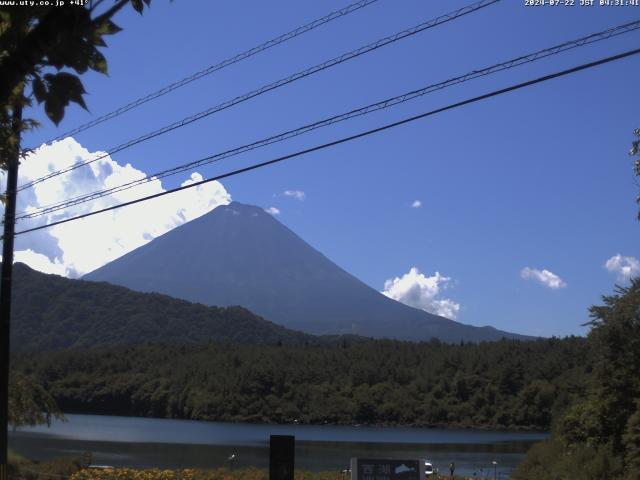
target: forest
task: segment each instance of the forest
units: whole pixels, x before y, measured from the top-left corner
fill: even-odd
[[[201,343],[210,340],[257,344],[282,342],[288,343],[320,342],[327,340],[284,328],[266,320],[239,306],[223,307],[212,307],[193,303],[154,293],[142,293],[106,283],[82,281],[44,274],[19,263],[14,266],[14,276],[11,341],[12,350],[37,351],[80,347],[87,348],[95,346],[134,344],[145,342],[185,344]]]
[[[383,340],[355,341],[344,340],[327,345],[242,345],[230,343],[211,343],[204,345],[149,345],[70,350],[38,354],[28,353],[16,354],[13,364],[15,370],[44,386],[65,412],[146,416],[241,422],[359,424],[548,429],[554,417],[585,391],[586,378],[593,367],[585,339],[574,337],[523,342],[511,340],[476,344],[449,345],[436,341],[416,343]]]
[[[100,335],[88,328],[85,336],[75,337],[74,348],[13,351],[12,378],[25,394],[14,398],[14,404],[28,407],[35,392],[46,401],[48,412],[111,414],[239,422],[394,425],[551,430],[551,439],[533,447],[512,477],[519,480],[556,479],[640,479],[640,278],[591,307],[591,330],[587,338],[576,337],[543,339],[529,341],[505,340],[495,342],[446,344],[436,340],[418,343],[350,337],[321,339],[281,329],[241,309],[212,309],[194,304],[192,312],[175,303],[177,310],[195,316],[173,342],[162,341],[177,325],[162,318],[172,314],[173,299],[158,295],[136,297],[144,307],[154,304],[150,321],[162,331],[141,345],[122,345],[120,336],[126,329],[115,308],[107,317],[107,343],[99,347]],[[38,309],[47,295],[58,294],[58,305],[68,306],[52,315],[74,312],[73,321],[94,324],[83,306],[81,291],[66,289],[63,280],[54,290],[35,289],[43,300],[23,303],[25,309]],[[69,324],[62,324],[40,336],[38,347],[53,347]],[[216,341],[197,343],[201,334],[212,332],[207,319],[221,332]],[[239,331],[251,334],[242,341],[231,334],[235,318],[246,319]],[[18,423],[38,423],[42,417],[30,415],[32,408],[23,408],[28,414],[14,417]],[[126,288],[112,292],[128,296]],[[108,335],[109,324],[115,335]]]
[[[396,425],[551,430],[551,438],[534,446],[512,476],[517,480],[613,479],[636,480],[640,477],[640,278],[590,308],[591,328],[587,338],[541,339],[533,341],[502,340],[497,342],[445,344],[436,340],[418,343],[355,338],[333,339],[322,344],[305,342],[288,344],[280,340],[255,345],[220,341],[203,344],[146,344],[79,348],[36,353],[19,351],[13,353],[12,377],[20,379],[26,390],[50,393],[61,410],[68,413],[112,414],[241,422]]]
[[[554,416],[552,424],[553,430],[551,439],[532,448],[513,476],[515,480],[558,479],[614,479],[635,480],[640,479],[640,278],[635,278],[629,287],[619,287],[613,295],[603,297],[603,304],[591,307],[591,330],[587,339],[590,355],[590,373],[587,378],[586,392],[575,400],[562,414]]]

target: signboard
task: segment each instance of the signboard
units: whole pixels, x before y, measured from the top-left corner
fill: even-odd
[[[269,476],[269,480],[294,480],[295,443],[295,437],[287,435],[270,435],[270,453]]]
[[[371,459],[351,458],[351,480],[424,480],[425,476],[425,461],[416,459],[409,460],[397,459]]]

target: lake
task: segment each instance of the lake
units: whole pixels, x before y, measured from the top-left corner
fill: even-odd
[[[453,460],[456,465],[456,473],[462,475],[483,474],[493,479],[494,471],[492,461],[497,461],[497,472],[500,478],[507,478],[533,443],[547,437],[545,433],[390,427],[379,427],[239,424],[183,420],[68,414],[66,422],[54,421],[49,429],[45,426],[22,428],[10,434],[10,449],[36,460],[44,460],[64,456],[78,456],[87,450],[93,452],[93,464],[118,466],[176,468],[206,468],[224,466],[230,455],[235,454],[234,467],[254,466],[268,467],[269,459],[268,444],[270,434],[292,435],[296,437],[296,468],[314,471],[347,469],[350,457],[413,458],[426,458],[443,472]]]

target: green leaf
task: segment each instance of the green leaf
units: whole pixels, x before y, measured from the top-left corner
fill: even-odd
[[[82,96],[86,92],[82,83],[79,78],[74,75],[63,72],[57,75],[59,84],[61,84],[61,91],[66,93],[68,100],[72,101],[78,104],[87,111],[87,107]]]
[[[91,51],[95,48],[88,41],[84,41],[73,46],[75,47],[69,47],[71,51],[65,63],[70,67],[74,69],[79,73],[83,74],[89,69],[89,58]]]
[[[95,32],[92,36],[92,41],[94,46],[105,47],[107,46],[107,43],[103,40],[102,35],[100,35]]]
[[[61,72],[57,74],[48,74],[44,76],[49,85],[49,90],[45,104],[45,110],[48,115],[57,125],[64,115],[64,110],[70,101],[77,103],[83,108],[88,109],[82,96],[86,92],[79,78],[71,73],[65,72]]]
[[[8,12],[4,11],[0,11],[0,35],[4,35],[11,27],[11,16]]]
[[[50,86],[50,90],[55,89],[60,91],[77,92],[81,94],[87,93],[86,92],[80,80],[76,75],[66,72],[62,72],[55,74],[48,74],[44,76]]]
[[[88,108],[81,94],[73,92],[71,92],[69,96],[69,99],[74,102],[81,106],[83,109],[88,110]]]
[[[143,1],[141,0],[131,0],[132,5],[133,7],[138,13],[142,14],[144,6]]]
[[[95,31],[97,33],[100,35],[110,35],[115,34],[123,30],[120,27],[110,20],[104,20],[102,23],[96,26]]]
[[[66,105],[58,96],[54,95],[49,95],[45,102],[45,112],[51,121],[58,125],[62,119],[64,115],[64,109]]]
[[[24,131],[28,131],[33,130],[37,128],[41,125],[37,120],[31,119],[25,119],[22,123],[21,132]]]
[[[32,83],[32,87],[34,95],[39,104],[40,104],[45,100],[47,93],[46,87],[45,87],[44,83],[39,76],[36,76]]]
[[[89,61],[89,65],[92,70],[108,75],[108,67],[106,59],[103,54],[96,49],[90,55]]]

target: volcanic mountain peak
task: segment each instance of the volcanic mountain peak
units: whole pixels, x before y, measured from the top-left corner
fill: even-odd
[[[340,268],[259,207],[234,202],[216,209],[161,236],[85,276],[84,279],[110,282],[143,292],[156,292],[207,305],[223,306],[240,305],[265,318],[286,327],[314,334],[348,334],[409,340],[428,340],[434,337],[451,342],[493,340],[505,337],[515,338],[520,336],[491,328],[466,325],[404,305],[383,295]]]

